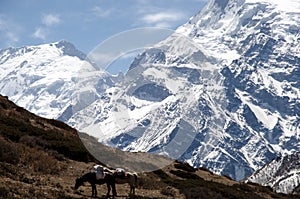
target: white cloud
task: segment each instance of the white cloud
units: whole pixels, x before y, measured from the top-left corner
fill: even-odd
[[[3,16],[0,16],[0,33],[2,32],[4,36],[7,40],[6,41],[6,45],[8,46],[12,46],[19,41],[19,33],[21,29],[21,27],[7,18]]]
[[[184,18],[184,14],[182,12],[174,11],[169,11],[165,12],[158,12],[144,15],[140,20],[141,22],[146,24],[147,25],[153,25],[159,27],[171,27],[172,23],[182,19]]]
[[[10,31],[6,32],[6,36],[9,40],[9,43],[15,43],[19,41],[19,37],[16,33],[12,32],[8,32]]]
[[[6,29],[5,26],[6,28],[6,23],[4,19],[2,19],[4,18],[0,16],[0,31],[4,31]]]
[[[97,16],[102,18],[103,17],[108,17],[112,12],[112,10],[110,9],[104,9],[98,6],[94,6],[96,7],[93,7],[92,12]]]
[[[172,23],[170,22],[160,22],[158,23],[157,23],[153,26],[160,28],[172,28]]]
[[[142,21],[143,21],[149,24],[154,23],[166,21],[175,21],[181,18],[181,14],[177,15],[179,14],[173,13],[168,13],[160,12],[162,13],[149,14],[145,15],[142,19]]]
[[[42,25],[38,27],[37,27],[32,35],[32,37],[44,40],[44,41],[46,40],[48,36],[50,31],[51,31],[51,26],[56,25],[61,23],[61,21],[60,17],[56,14],[44,14],[41,19]]]
[[[45,40],[47,36],[47,32],[46,29],[42,28],[43,27],[38,27],[33,34],[33,37],[38,38],[44,40]]]
[[[42,18],[42,23],[47,26],[51,26],[54,25],[61,23],[61,20],[59,16],[58,15],[50,14],[46,14],[48,15],[44,15]]]

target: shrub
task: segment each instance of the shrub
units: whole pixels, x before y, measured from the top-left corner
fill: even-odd
[[[195,172],[197,169],[194,168],[187,163],[176,163],[174,166],[175,168],[183,170],[189,172]]]
[[[0,187],[0,198],[8,198],[10,191],[8,188],[4,187]]]
[[[161,189],[161,194],[168,196],[175,197],[176,193],[176,191],[174,190],[175,189],[169,186],[165,187]]]
[[[39,172],[45,174],[58,174],[61,169],[59,165],[57,160],[53,157],[42,151],[36,150],[37,149],[28,148],[28,150],[26,150],[24,156],[24,163],[33,168],[32,169],[36,172]]]
[[[172,170],[169,172],[179,177],[187,179],[199,179],[201,178],[197,175],[193,173],[186,172],[179,170]]]
[[[0,159],[1,161],[9,163],[14,164],[18,163],[20,159],[20,153],[19,148],[15,146],[10,142],[6,140],[2,137],[0,137]]]
[[[47,146],[47,142],[39,137],[35,136],[26,135],[22,136],[19,140],[19,142],[25,144],[27,146],[34,148],[42,149],[46,147]]]
[[[17,143],[20,142],[28,146],[40,149],[54,150],[61,154],[65,155],[64,156],[74,160],[87,162],[95,159],[89,154],[89,153],[81,142],[75,130],[60,122],[55,120],[49,120],[42,121],[45,123],[49,122],[59,127],[64,128],[60,130],[58,129],[48,129],[46,130],[40,127],[36,126],[32,126],[30,122],[21,120],[17,117],[8,117],[0,112],[0,134],[5,138]]]

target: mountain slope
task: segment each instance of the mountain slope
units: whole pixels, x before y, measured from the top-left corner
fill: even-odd
[[[273,160],[262,168],[247,178],[246,182],[251,182],[258,183],[264,186],[269,186],[273,188],[276,192],[285,193],[299,193],[299,190],[297,190],[300,184],[300,154],[298,151],[297,153],[283,157],[277,158]]]
[[[75,114],[69,121],[73,126],[98,138],[102,142],[125,150],[136,151],[145,151],[162,154],[187,161],[195,167],[205,166],[217,173],[228,174],[235,179],[240,180],[273,159],[276,155],[289,154],[300,149],[300,140],[299,121],[300,96],[299,79],[299,28],[299,3],[293,0],[288,0],[283,8],[281,1],[247,0],[243,1],[231,0],[222,1],[217,0],[209,2],[206,7],[186,24],[175,31],[186,36],[175,34],[159,44],[139,55],[132,64],[123,82],[105,92],[102,99],[97,100],[85,109]],[[86,115],[92,115],[88,121]],[[96,114],[93,110],[99,110]]]
[[[49,118],[59,118],[63,121],[67,120],[75,109],[72,108],[77,89],[75,85],[79,85],[80,75],[94,70],[94,68],[83,53],[77,50],[71,43],[64,41],[36,46],[29,46],[17,48],[9,48],[0,51],[0,93],[10,97],[10,99],[19,105],[41,116]],[[105,79],[110,77],[103,70],[95,76],[99,79]],[[105,86],[93,78],[92,86],[96,89]],[[84,81],[84,85],[90,85]]]
[[[7,98],[0,95],[0,180],[0,198],[50,198],[89,198],[91,193],[91,189],[90,185],[83,186],[77,191],[73,190],[76,178],[91,170],[96,163],[80,142],[76,130],[56,120],[51,120],[39,117],[12,103]],[[155,198],[199,198],[208,196],[222,198],[269,198],[273,197],[280,198],[296,198],[296,196],[279,195],[267,188],[255,185],[240,183],[225,177],[213,174],[206,169],[194,169],[186,163],[175,162],[166,167],[153,172],[143,173],[138,173],[139,186],[136,190],[136,198],[142,198],[146,199]],[[130,188],[126,185],[117,185],[117,191],[120,197],[126,197]],[[114,150],[114,149],[103,146],[94,138],[85,135],[87,139],[94,143],[96,147],[108,150]],[[106,191],[106,186],[98,186],[98,196],[102,196]],[[128,154],[123,152],[122,157]]]

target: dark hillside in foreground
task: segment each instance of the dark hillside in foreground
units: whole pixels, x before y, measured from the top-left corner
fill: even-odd
[[[76,130],[58,121],[41,118],[17,106],[4,97],[0,96],[0,198],[88,198],[91,194],[91,187],[87,184],[76,192],[73,189],[75,179],[91,169],[95,162],[94,158],[85,149],[78,136]],[[249,198],[300,198],[296,196],[277,194],[271,191],[270,188],[264,187],[254,184],[239,183],[228,178],[214,174],[205,169],[194,169],[185,163],[175,162],[170,165],[162,169],[146,173],[139,173],[139,186],[136,192],[136,198]],[[125,198],[129,190],[128,185],[117,185],[117,191],[121,198]],[[98,186],[98,195],[100,196],[106,192],[105,186]],[[93,141],[94,139],[86,135],[86,139]]]
[[[91,155],[87,152],[85,148],[79,139],[76,130],[61,122],[56,120],[51,120],[42,118],[35,115],[18,106],[11,102],[7,98],[0,96],[0,133],[2,138],[2,142],[5,142],[5,140],[9,140],[13,142],[21,145],[30,147],[48,152],[60,154],[66,157],[74,160],[83,161],[87,162],[93,159]]]

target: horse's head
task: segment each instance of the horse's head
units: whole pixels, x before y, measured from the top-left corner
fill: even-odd
[[[81,178],[77,178],[75,182],[75,187],[74,187],[76,191],[80,186],[84,185],[84,183],[82,179]]]

